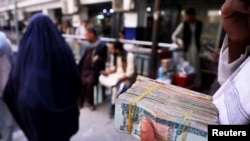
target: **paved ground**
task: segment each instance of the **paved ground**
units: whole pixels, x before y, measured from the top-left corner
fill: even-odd
[[[108,112],[109,108],[108,106],[108,102],[106,102],[98,106],[96,111],[91,111],[86,107],[81,110],[80,119],[79,131],[72,137],[71,141],[139,141],[130,135],[122,134],[118,132],[114,129],[114,121],[113,119],[109,119]],[[14,134],[14,140],[12,141],[27,141],[23,134],[20,130],[17,130]]]
[[[138,140],[129,135],[118,133],[114,128],[114,121],[113,119],[109,119],[108,111],[109,107],[107,101],[105,104],[99,105],[97,111],[91,111],[87,108],[81,110],[80,123],[80,129],[78,133],[74,136],[73,136],[71,141],[85,141],[83,140],[90,141],[136,141]]]

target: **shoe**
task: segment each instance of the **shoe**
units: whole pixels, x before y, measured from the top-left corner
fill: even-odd
[[[110,108],[109,115],[110,119],[114,118],[115,112],[115,105],[112,105]]]

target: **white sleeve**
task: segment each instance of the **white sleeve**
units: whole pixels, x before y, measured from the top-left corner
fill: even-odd
[[[127,63],[126,74],[124,74],[128,77],[132,77],[133,76],[135,72],[134,55],[132,53],[128,53],[127,58]]]
[[[173,42],[177,40],[179,37],[180,39],[180,35],[181,37],[183,33],[183,28],[184,26],[183,21],[182,24],[181,22],[173,33],[172,36],[172,40]]]
[[[114,55],[112,55],[114,54],[110,55],[110,66],[109,70],[114,71],[116,70],[116,66],[114,64]]]

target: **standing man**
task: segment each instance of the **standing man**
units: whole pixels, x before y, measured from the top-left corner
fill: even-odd
[[[82,80],[82,91],[79,100],[79,108],[82,108],[84,103],[85,98],[86,98],[91,110],[95,110],[96,108],[94,104],[94,86],[98,84],[98,78],[100,74],[101,71],[105,70],[105,66],[107,58],[107,49],[106,44],[102,42],[98,39],[96,30],[93,28],[88,28],[86,34],[86,38],[89,43],[87,45],[85,44],[81,54],[80,67],[81,76]]]
[[[85,39],[86,36],[87,28],[89,24],[87,20],[83,20],[81,25],[76,29],[75,35],[80,35],[84,37]]]
[[[180,23],[176,30],[175,31],[172,35],[172,39],[178,46],[183,48],[184,54],[185,59],[195,68],[196,73],[195,86],[198,87],[201,85],[200,75],[199,73],[200,69],[199,60],[199,54],[201,46],[201,39],[200,41],[202,31],[203,23],[200,21],[196,19],[196,11],[194,8],[190,8],[185,11],[185,13],[184,22]]]
[[[249,77],[249,73],[245,73],[244,76],[236,80],[229,77],[235,76],[235,72],[239,71],[238,68],[248,60],[245,60],[249,57],[250,33],[250,21],[249,23],[250,15],[250,5],[240,0],[226,0],[223,5],[221,9],[222,13],[223,26],[227,35],[226,35],[222,46],[220,51],[219,62],[218,80],[222,87],[227,86],[228,82],[234,83],[231,87],[220,88],[217,92],[213,97],[213,102],[219,110],[219,123],[223,125],[249,125],[249,111],[250,107],[248,102],[250,90],[248,85]],[[153,126],[149,120],[141,120],[141,126],[142,132],[141,141],[158,141]],[[242,88],[240,89],[235,88],[236,84]],[[231,102],[227,104],[224,102],[228,102],[228,98],[230,98]],[[247,65],[239,69],[244,69]]]

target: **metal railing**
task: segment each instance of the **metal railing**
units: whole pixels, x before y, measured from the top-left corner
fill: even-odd
[[[148,41],[143,41],[133,40],[129,40],[123,39],[125,40],[119,40],[123,43],[137,45],[148,46],[152,46],[153,44],[152,42]],[[172,49],[176,49],[179,47],[175,44],[164,43],[160,43],[159,42],[158,47],[164,48],[168,48],[172,50]],[[86,39],[83,37],[78,35],[74,35],[64,34],[63,35],[64,38],[79,39]],[[117,40],[118,39],[112,38],[100,37],[100,40],[107,42],[113,42]]]
[[[145,46],[152,46],[152,42],[147,41],[129,40],[119,40],[123,43],[126,44],[130,44],[129,48],[124,47],[126,48],[125,49],[134,53],[135,55],[135,59],[138,73],[143,76],[149,76],[150,68],[150,62],[151,48],[145,48]],[[162,49],[167,48],[171,49],[169,50],[174,50],[178,48],[177,45],[173,44],[164,43],[160,43],[157,45],[161,48],[158,49],[158,53],[160,53]],[[81,39],[85,40],[86,39],[82,36],[76,35],[71,35],[63,34],[63,37],[66,39],[70,39],[74,42],[75,39]],[[81,57],[80,57],[79,53],[80,49],[75,47],[75,48],[71,46],[74,54],[76,56],[76,60],[79,61]],[[118,39],[112,38],[100,37],[100,40],[108,43],[116,41]],[[68,40],[66,40],[70,42],[72,41]]]

